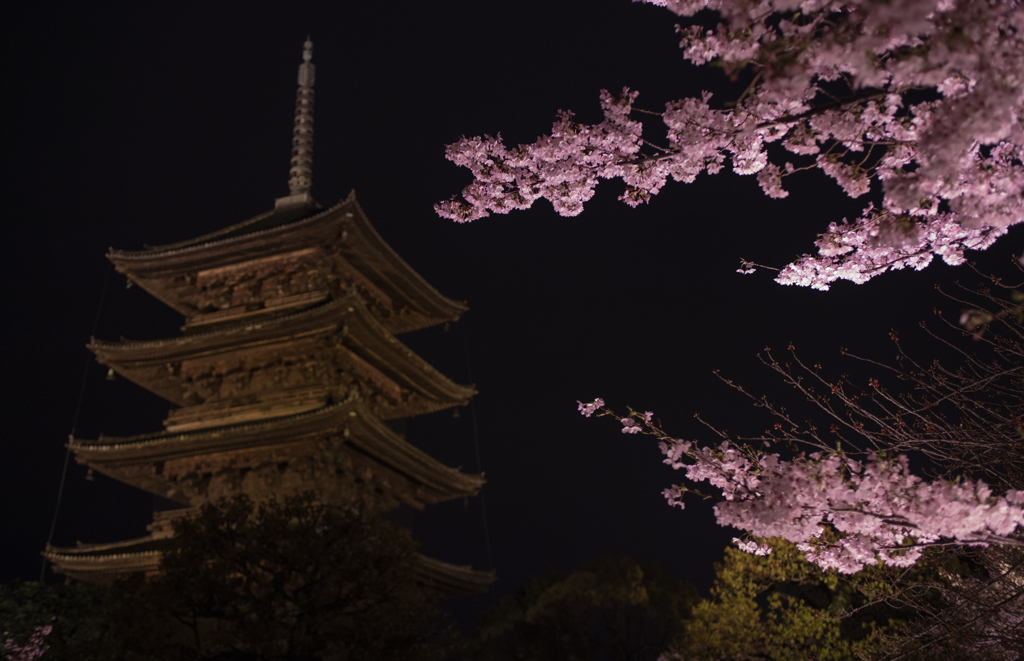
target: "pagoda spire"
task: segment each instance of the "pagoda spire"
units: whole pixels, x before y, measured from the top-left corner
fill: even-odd
[[[298,83],[289,174],[290,196],[278,199],[278,205],[310,202],[309,193],[312,182],[313,143],[313,122],[315,67],[312,63],[313,44],[308,35],[303,47],[303,60],[298,69]]]

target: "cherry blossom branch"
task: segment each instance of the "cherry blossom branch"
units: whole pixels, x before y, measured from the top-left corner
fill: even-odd
[[[814,167],[833,179],[850,198],[880,191],[880,204],[867,204],[858,220],[832,223],[816,242],[816,255],[804,255],[781,270],[776,282],[827,290],[837,279],[860,283],[889,270],[925,268],[936,256],[953,265],[963,263],[966,250],[983,250],[1024,219],[1024,130],[1020,122],[1024,92],[1024,9],[1010,0],[976,3],[922,0],[894,5],[883,0],[848,0],[840,12],[830,3],[801,3],[799,15],[790,1],[764,0],[754,12],[746,0],[652,1],[688,18],[703,8],[720,13],[722,24],[714,31],[695,25],[678,28],[685,57],[697,66],[717,63],[733,74],[749,68],[754,76],[729,109],[712,109],[709,93],[668,103],[661,114],[632,107],[637,92],[600,93],[604,121],[591,125],[574,122],[571,113],[561,113],[547,136],[510,149],[497,137],[463,138],[447,147],[447,159],[470,170],[474,179],[461,196],[434,206],[441,216],[462,222],[531,207],[539,198],[548,199],[560,215],[577,216],[601,179],[622,179],[625,189],[619,199],[632,206],[648,202],[670,180],[691,184],[700,173],[716,174],[729,164],[738,175],[753,175],[769,198],[786,198],[782,177]],[[643,124],[629,117],[633,111],[659,115],[667,130],[668,146],[653,145],[643,138]],[[798,169],[767,151],[773,142],[794,155],[815,157],[815,165]],[[834,93],[837,85],[849,91],[844,97]],[[646,145],[661,153],[645,153]]]
[[[577,403],[582,415],[614,416],[621,422],[623,434],[641,433],[658,438],[667,465],[685,471],[689,481],[707,482],[721,491],[715,510],[719,523],[745,530],[758,537],[782,537],[797,544],[809,560],[824,568],[851,574],[876,563],[909,567],[921,557],[922,548],[951,541],[962,545],[998,544],[1024,546],[1024,540],[1015,532],[1024,522],[1024,492],[1013,490],[996,497],[983,481],[926,482],[910,474],[908,460],[903,454],[890,459],[870,453],[866,462],[854,461],[841,452],[800,454],[787,461],[777,453],[770,454],[722,441],[716,449],[669,437],[653,419],[652,412],[639,413],[631,409],[627,417],[619,417],[599,399],[587,404]],[[682,498],[691,489],[680,484],[664,492],[671,505],[683,507]],[[841,535],[834,543],[823,542],[821,537],[826,525]],[[765,553],[769,550],[756,546],[754,552]]]
[[[715,446],[671,437],[650,411],[618,416],[600,399],[577,407],[583,416],[616,417],[625,434],[643,434],[656,438],[669,466],[684,472],[687,480],[663,492],[671,505],[682,507],[688,492],[716,501],[714,508],[719,524],[744,530],[755,538],[737,543],[750,552],[768,553],[758,538],[781,537],[797,544],[809,560],[824,568],[850,574],[875,563],[904,568],[916,564],[925,549],[985,547],[1024,548],[1024,423],[1020,404],[1024,399],[1024,350],[1018,318],[1012,313],[1024,300],[1016,289],[1002,289],[1009,300],[997,299],[979,288],[982,295],[1000,304],[990,316],[999,321],[984,338],[994,350],[983,360],[963,352],[956,368],[936,361],[923,365],[903,350],[896,332],[890,334],[898,350],[896,365],[853,357],[871,370],[881,369],[907,386],[897,395],[877,378],[866,376],[867,387],[855,385],[847,375],[831,381],[819,365],[806,364],[790,345],[790,357],[784,364],[767,348],[759,359],[830,422],[829,438],[811,422],[802,422],[767,398],[755,395],[717,372],[720,379],[778,420],[764,435],[736,439],[696,416],[717,438]],[[926,480],[911,473],[909,452],[922,453],[932,461],[938,474]],[[715,490],[705,494],[690,486],[706,483]],[[950,343],[926,329],[932,339]],[[790,448],[785,456],[774,448]]]

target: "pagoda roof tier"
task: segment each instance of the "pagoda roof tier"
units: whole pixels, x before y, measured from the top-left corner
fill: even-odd
[[[79,543],[74,547],[59,547],[48,545],[41,555],[53,565],[53,571],[83,582],[102,584],[108,584],[118,579],[140,572],[147,576],[155,575],[158,571],[162,553],[168,542],[166,538],[160,539],[148,536],[139,538],[110,543],[90,544]]]
[[[331,398],[339,402],[354,388],[362,389],[367,400],[372,396],[374,413],[383,419],[413,416],[466,404],[475,393],[474,387],[454,383],[398,340],[365,306],[359,294],[352,292],[341,298],[293,314],[226,325],[206,332],[153,341],[104,341],[93,338],[88,346],[100,363],[176,405],[189,408],[173,411],[167,428],[184,429],[279,415],[317,408]]]
[[[421,565],[419,573],[421,581],[426,585],[434,588],[443,594],[451,596],[486,593],[497,578],[494,571],[486,571],[474,570],[470,565],[454,565],[420,554]]]
[[[170,538],[158,538],[149,536],[140,538],[105,544],[79,544],[75,547],[63,547],[47,546],[42,554],[53,566],[53,571],[83,582],[104,584],[141,572],[149,577],[158,574],[163,551],[170,542]],[[437,590],[448,597],[484,593],[496,579],[494,572],[474,570],[470,567],[451,564],[419,554],[421,564],[417,571],[419,583]]]
[[[76,461],[117,480],[186,505],[195,506],[240,492],[258,498],[271,493],[301,492],[313,488],[324,492],[328,498],[350,502],[361,498],[384,510],[404,503],[421,510],[425,505],[476,494],[485,481],[482,475],[467,474],[444,465],[412,445],[372,414],[364,402],[354,398],[310,412],[257,422],[180,433],[162,432],[125,437],[102,437],[96,440],[70,439],[69,448],[76,454]]]
[[[186,241],[134,251],[111,249],[107,255],[120,273],[186,317],[185,330],[242,318],[256,318],[290,309],[297,309],[343,294],[352,286],[357,287],[390,332],[399,333],[456,320],[467,308],[464,303],[445,298],[409,266],[375,231],[355,198],[354,190],[347,198],[325,211],[310,198],[301,204],[284,205],[224,229]]]

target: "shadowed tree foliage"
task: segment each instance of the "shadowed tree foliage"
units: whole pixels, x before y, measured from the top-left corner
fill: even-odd
[[[197,517],[180,519],[175,523],[176,547],[164,556],[161,578],[151,585],[173,616],[192,631],[195,647],[201,654],[235,658],[286,659],[423,659],[441,655],[440,637],[447,631],[437,607],[438,596],[418,584],[416,546],[403,529],[353,508],[338,508],[318,502],[313,493],[278,500],[270,499],[256,504],[243,495],[203,509]]]
[[[52,632],[46,637],[46,644],[57,651],[57,657],[64,658],[63,652],[73,637],[95,637],[99,632],[94,628],[100,624],[99,620],[89,621],[95,613],[107,609],[106,588],[82,584],[51,586],[36,582],[0,584],[0,659],[7,659],[4,643],[9,640],[19,645],[25,644],[36,629],[47,624],[53,624]]]
[[[880,637],[885,642],[872,657],[878,661],[902,660],[911,661],[930,661],[937,658],[947,661],[1020,661],[1024,647],[1024,584],[1021,579],[1024,562],[1024,550],[1012,546],[932,551],[928,557],[928,571],[912,582],[897,580],[886,587],[887,600],[914,604],[916,617]]]
[[[482,616],[476,652],[477,658],[492,660],[581,661],[599,659],[618,661],[652,660],[677,640],[682,630],[682,622],[699,598],[695,589],[687,582],[664,574],[656,566],[616,555],[590,561],[568,576],[552,573],[532,579],[523,590],[496,603]]]
[[[19,645],[23,645],[36,629],[49,624],[53,629],[43,640],[45,651],[41,657],[42,661],[104,661],[108,660],[139,661],[150,659],[196,659],[189,646],[189,631],[170,617],[152,598],[140,575],[111,585],[94,585],[80,582],[52,585],[34,582],[0,586],[0,631],[10,632],[4,638],[9,638]]]
[[[895,363],[859,358],[867,374],[828,379],[819,365],[808,365],[793,352],[787,362],[765,354],[764,362],[826,418],[826,424],[802,420],[766,397],[752,397],[756,405],[769,411],[778,422],[761,437],[739,439],[781,447],[867,458],[910,455],[929,477],[944,481],[950,489],[979,480],[982,506],[991,507],[1001,516],[996,497],[1005,494],[1015,502],[1024,485],[1024,286],[1017,268],[1013,282],[986,276],[980,285],[946,297],[959,309],[959,321],[936,310],[942,332],[923,326],[926,339],[934,340],[932,358],[919,340],[906,351],[893,331],[897,352]],[[919,539],[913,524],[902,545],[926,547],[913,567],[870,568],[853,576],[844,588],[826,571],[819,580],[838,597],[823,610],[830,618],[845,613],[878,624],[871,644],[860,643],[860,651],[871,659],[1019,660],[1024,646],[1024,543],[1020,527],[1006,535],[982,535],[966,540],[944,536]],[[779,577],[767,573],[774,563],[787,562],[792,547],[769,541],[776,549],[768,559],[749,557],[730,549],[716,585],[715,602],[697,606],[687,644],[707,646],[698,658],[745,658],[752,653],[764,658],[845,658],[849,637],[845,617],[838,630],[821,624],[821,614],[806,610],[811,603],[804,592],[804,605],[776,594]],[[924,510],[948,517],[954,525],[969,525],[981,509],[958,511],[937,497]],[[790,653],[798,637],[779,647],[774,632],[803,633],[819,647]],[[829,522],[812,547],[832,548],[838,537]],[[755,608],[752,594],[768,600],[768,608]],[[896,524],[906,523],[893,514],[887,521]],[[797,571],[797,565],[786,565],[783,572]],[[900,616],[883,628],[887,616]],[[892,498],[894,511],[904,503]],[[761,622],[748,628],[743,622]]]
[[[38,626],[53,623],[54,629],[46,641],[51,647],[41,659],[176,661],[180,659],[375,659],[439,659],[454,649],[454,630],[438,607],[440,596],[418,583],[419,556],[409,535],[397,526],[354,508],[339,508],[320,503],[312,492],[298,496],[255,503],[243,495],[202,507],[197,515],[176,520],[174,545],[163,557],[160,576],[146,580],[139,576],[109,586],[24,584],[0,589],[0,623],[20,644]]]
[[[694,606],[690,620],[685,623],[683,642],[676,649],[686,659],[696,661],[724,661],[758,659],[777,661],[852,661],[880,646],[878,631],[894,629],[893,623],[910,617],[915,613],[907,608],[897,608],[881,600],[872,600],[864,594],[885,594],[889,574],[897,573],[889,568],[869,568],[849,578],[834,571],[826,572],[805,560],[795,545],[780,538],[758,540],[774,548],[769,556],[758,556],[732,548],[726,549],[724,561],[715,566],[716,575],[710,598]]]

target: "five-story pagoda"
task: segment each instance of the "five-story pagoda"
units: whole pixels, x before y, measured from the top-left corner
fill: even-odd
[[[57,572],[82,580],[102,583],[133,572],[156,572],[162,546],[172,534],[170,521],[210,501],[242,492],[254,498],[316,490],[327,501],[345,503],[360,500],[383,511],[404,504],[420,509],[428,504],[475,495],[484,482],[482,475],[470,475],[445,466],[404,440],[403,420],[412,416],[466,404],[475,389],[452,382],[396,339],[396,334],[456,320],[466,307],[441,295],[405,263],[376,233],[353,195],[325,210],[311,198],[314,79],[311,42],[307,40],[300,65],[288,196],[276,199],[273,210],[212,233],[179,243],[135,251],[111,250],[107,255],[120,274],[184,316],[183,336],[155,341],[90,341],[89,348],[103,365],[173,404],[162,431],[134,436],[68,440],[78,464],[180,504],[184,508],[155,513],[148,537],[104,544],[80,544],[75,548],[48,547],[43,553]],[[422,580],[452,593],[484,591],[494,575],[423,557]]]

